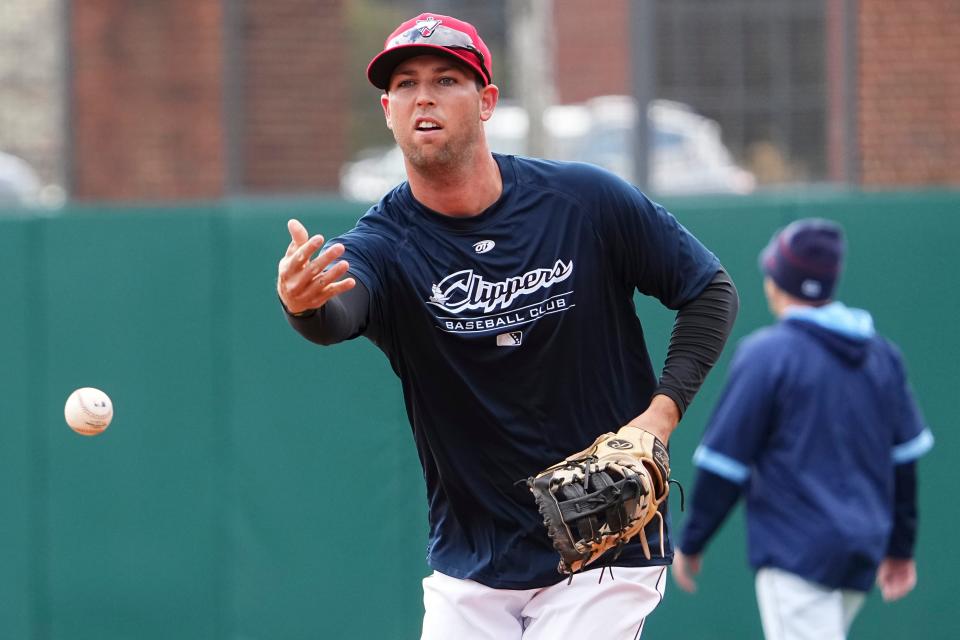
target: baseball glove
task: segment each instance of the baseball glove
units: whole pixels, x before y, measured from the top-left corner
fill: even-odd
[[[560,556],[558,571],[563,574],[572,574],[581,570],[610,549],[620,550],[626,542],[638,535],[647,559],[651,557],[644,528],[656,517],[660,518],[661,555],[663,555],[663,519],[657,509],[667,498],[669,491],[669,458],[665,445],[651,433],[636,427],[623,427],[616,434],[604,433],[588,448],[571,456],[526,481],[535,498],[549,535]]]

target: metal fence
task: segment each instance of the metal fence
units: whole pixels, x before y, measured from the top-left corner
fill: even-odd
[[[722,3],[699,0],[629,0],[630,12],[645,6],[653,17],[652,42],[623,52],[636,65],[640,56],[652,56],[650,97],[679,101],[719,123],[723,140],[738,164],[754,173],[760,185],[856,181],[852,172],[838,171],[837,166],[853,166],[853,144],[839,145],[829,132],[834,125],[852,122],[853,78],[840,72],[851,67],[847,52],[855,34],[841,25],[835,32],[841,44],[831,44],[831,7],[851,7],[850,0],[734,0]],[[68,17],[71,0],[4,0],[0,5],[0,151],[20,157],[36,171],[44,185],[69,183],[69,76]],[[515,98],[508,47],[512,3],[505,0],[478,3],[465,0],[435,0],[428,8],[460,16],[476,24],[501,63],[500,83],[506,99]],[[348,131],[350,156],[368,147],[390,143],[389,133],[368,126],[379,108],[361,77],[351,77],[351,122]],[[428,9],[421,0],[343,0],[349,29],[363,31],[364,16],[408,15]],[[362,38],[351,38],[351,59],[368,57],[373,28]],[[584,24],[584,37],[602,37],[604,15],[599,10],[594,22]],[[225,8],[240,10],[262,0],[221,0]],[[554,11],[584,3],[563,4],[558,0],[526,0],[552,3]],[[238,103],[224,112],[244,114],[244,106]],[[252,194],[249,185],[235,185],[237,193]],[[244,36],[238,22],[226,29],[237,28],[233,41]],[[846,87],[839,93],[830,90],[838,81]],[[848,127],[842,131],[849,141],[854,132]],[[232,70],[225,64],[224,75]]]

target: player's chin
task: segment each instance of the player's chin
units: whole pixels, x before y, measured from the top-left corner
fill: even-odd
[[[447,167],[451,165],[456,157],[449,144],[434,144],[430,144],[416,145],[407,156],[411,163],[416,167],[423,170]]]

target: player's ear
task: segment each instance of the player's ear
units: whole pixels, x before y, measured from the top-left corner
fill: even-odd
[[[381,103],[384,113],[387,127],[392,130],[392,125],[390,115],[390,109],[389,96],[386,92],[381,95]]]
[[[499,89],[496,85],[490,84],[480,89],[480,117],[483,122],[487,121],[492,117],[499,98]]]

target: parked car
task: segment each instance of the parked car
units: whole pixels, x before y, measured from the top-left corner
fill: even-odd
[[[719,125],[681,103],[658,100],[650,104],[647,111],[652,133],[652,149],[649,176],[649,192],[658,195],[720,193],[750,193],[755,187],[756,181],[753,175],[735,164],[729,151],[722,142]],[[544,115],[545,157],[558,160],[575,160],[597,164],[634,183],[632,152],[633,129],[637,118],[637,107],[629,96],[601,96],[584,103],[549,107]],[[394,147],[366,150],[354,161],[344,165],[341,171],[340,190],[345,199],[368,202],[375,201],[406,178],[402,152]],[[522,155],[527,154],[528,115],[524,109],[514,104],[502,102],[485,126],[489,147],[495,152]]]
[[[24,160],[16,156],[0,151],[0,205],[22,206],[35,204],[41,195],[42,183],[36,171]]]
[[[658,99],[648,106],[648,116],[651,127],[652,154],[649,165],[649,190],[656,194],[750,193],[756,188],[756,180],[752,173],[736,165],[730,152],[723,143],[719,123],[697,113],[686,104]],[[592,124],[588,138],[576,153],[579,159],[602,166],[633,182],[631,147],[637,111],[634,100],[626,96],[603,96],[587,102]]]

